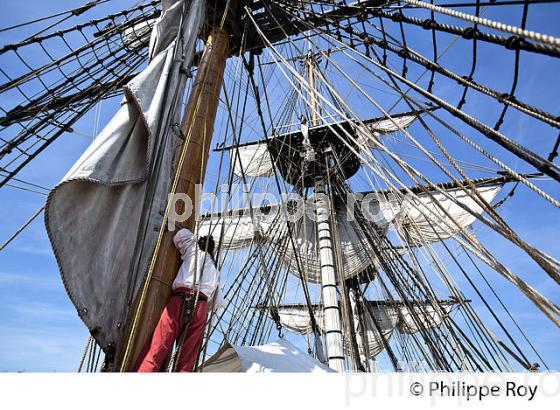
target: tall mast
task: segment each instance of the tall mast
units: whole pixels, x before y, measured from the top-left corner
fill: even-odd
[[[328,366],[339,372],[344,372],[344,359],[342,325],[337,293],[334,244],[330,222],[331,208],[330,198],[327,192],[324,176],[318,175],[315,180],[314,191],[315,196],[314,200],[317,229],[321,275],[321,288],[323,301],[324,325],[327,358]],[[314,78],[314,64],[312,52],[310,47],[308,58],[311,113],[312,118],[311,126],[316,126],[318,122]],[[319,153],[319,161],[325,160],[324,153]]]
[[[325,189],[325,182],[322,177],[318,176],[315,181],[315,199],[314,203],[315,207],[321,275],[321,279],[324,316],[324,327],[326,342],[327,359],[329,367],[340,372],[344,372],[344,362],[342,330],[340,311],[337,294],[334,246],[330,222],[330,212],[331,206],[328,194]]]
[[[310,95],[311,115],[312,117],[311,126],[315,126],[319,124],[318,123],[317,102],[315,94],[315,88],[314,61],[311,46],[310,47],[307,59],[309,78]]]
[[[227,27],[217,27],[212,29],[206,40],[205,46],[181,124],[182,134],[185,138],[182,149],[186,149],[186,155],[178,171],[179,177],[176,193],[185,193],[193,202],[199,199],[195,197],[196,185],[203,183],[210,146],[228,52],[230,34]],[[120,352],[120,371],[129,371],[137,361],[143,347],[149,339],[171,295],[171,286],[180,265],[180,256],[173,242],[174,232],[166,231],[163,236],[152,275],[148,283],[144,284],[145,293],[142,304],[137,299],[130,316],[123,348]],[[196,217],[194,211],[183,226],[194,232]],[[175,206],[178,216],[184,212],[184,203],[178,200]],[[230,8],[233,8],[234,1],[230,1]]]

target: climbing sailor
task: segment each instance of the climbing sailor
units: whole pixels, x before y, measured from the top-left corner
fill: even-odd
[[[177,347],[173,367],[173,371],[186,372],[193,372],[197,359],[206,325],[208,311],[226,307],[220,287],[220,276],[216,266],[214,255],[215,242],[212,236],[203,236],[196,241],[195,235],[189,229],[180,229],[173,239],[175,245],[181,253],[182,263],[173,285],[173,294],[162,314],[151,339],[144,348],[135,369],[139,372],[159,372],[166,359],[174,343],[177,339]]]

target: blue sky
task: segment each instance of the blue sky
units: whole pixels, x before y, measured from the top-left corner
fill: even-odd
[[[0,254],[0,371],[75,371],[88,335],[63,288],[41,216],[21,235]],[[87,113],[76,127],[79,134],[65,134],[20,174],[20,178],[47,187],[54,187],[92,140],[87,137],[110,119],[118,105],[118,98],[101,103],[98,123],[94,112]],[[560,256],[558,211],[525,188],[520,186],[515,196],[500,213],[525,240],[555,257]],[[551,368],[560,369],[559,330],[511,285],[489,269],[485,269],[488,278],[524,329],[528,333]],[[519,98],[557,114],[560,84],[557,80],[560,64],[541,57],[523,55],[521,72],[522,76],[517,92]],[[475,224],[475,231],[487,246],[516,273],[556,303],[560,303],[558,286],[524,254],[500,237],[481,226]],[[8,187],[0,189],[0,242],[7,238],[38,209],[44,205],[45,196]],[[480,44],[476,79],[499,90],[508,90],[511,84],[511,55],[494,46]],[[50,3],[36,0],[24,1],[3,0],[0,27],[39,17],[51,12],[75,7],[76,2],[67,0]],[[541,153],[548,153],[555,135],[550,128],[518,116],[506,122],[501,131]],[[528,20],[529,28],[545,33],[560,36],[560,11],[558,5],[533,7]],[[489,99],[471,91],[464,110],[493,126],[498,112]],[[441,61],[449,68],[463,74],[470,66],[469,47],[457,45],[450,48]],[[467,149],[443,129],[433,125],[444,139],[446,145],[459,159],[490,165],[487,161]],[[368,92],[373,93],[383,86],[370,77],[361,74],[339,56],[337,61],[360,81]],[[269,85],[276,107],[281,107],[283,90],[287,87],[279,72],[273,72]],[[353,93],[348,100],[357,113],[366,117],[380,116],[361,98]],[[440,80],[435,93],[451,101],[458,101],[456,83]],[[519,12],[503,13],[490,9],[486,17],[513,24],[519,21]],[[260,137],[256,114],[251,111],[248,116],[249,126],[255,130],[244,133],[242,140],[252,140]],[[114,0],[98,9],[96,15],[118,10],[135,2],[126,0]],[[207,186],[212,186],[218,173],[217,156],[213,153],[208,172]],[[346,90],[348,86],[332,68],[327,69],[329,79],[338,90]],[[536,183],[555,197],[560,197],[560,190],[556,183],[544,180]],[[515,158],[500,151],[501,158],[518,170],[531,171]],[[375,97],[386,108],[398,98],[389,92],[380,92]],[[436,182],[445,179],[426,165],[414,163]],[[430,56],[430,43],[417,40],[414,44],[415,49]],[[221,109],[215,135],[222,137],[226,117]],[[475,140],[491,152],[497,152],[495,145],[476,135]],[[473,302],[483,319],[489,319],[489,314],[473,296]],[[464,278],[450,268],[460,285],[472,297]],[[410,78],[417,78],[423,71],[410,62]],[[393,145],[396,151],[412,156],[416,151]],[[406,28],[410,37],[425,35],[425,31]],[[0,44],[15,41],[4,33],[0,33]],[[451,37],[441,36],[441,50],[451,41]],[[421,134],[419,126],[412,126],[411,133]],[[352,182],[357,189],[361,187],[359,177]],[[233,69],[230,65],[227,72],[230,78]],[[265,51],[263,58],[270,58]]]

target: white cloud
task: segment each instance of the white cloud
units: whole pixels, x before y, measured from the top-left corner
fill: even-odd
[[[42,272],[39,274],[33,273],[0,272],[0,288],[8,287],[21,286],[34,290],[42,290],[40,291],[51,290],[55,291],[61,289],[62,285],[61,279],[59,275],[49,274]]]
[[[73,319],[78,317],[75,309],[71,308],[62,308],[51,304],[40,302],[31,302],[13,306],[12,309],[16,315],[22,319],[26,319],[46,321],[64,321],[69,319]]]
[[[0,371],[75,371],[81,356],[82,351],[88,336],[87,328],[76,326],[71,327],[45,326],[38,322],[35,328],[16,326],[8,326],[0,325]]]

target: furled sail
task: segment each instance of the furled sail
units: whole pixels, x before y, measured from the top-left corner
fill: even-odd
[[[171,165],[178,140],[169,127],[178,121],[177,114],[186,83],[184,71],[190,69],[197,37],[203,22],[205,0],[164,0],[162,4],[162,15],[155,24],[150,41],[150,61],[147,67],[124,87],[124,97],[121,108],[48,197],[45,216],[47,230],[66,289],[80,316],[103,350],[119,343],[127,314],[127,306],[132,300],[143,277],[157,239],[157,233],[153,228],[161,225],[171,178]],[[181,20],[183,30],[178,37]]]
[[[412,308],[405,306],[399,306],[399,317],[398,330],[402,333],[412,334],[423,330],[433,328],[439,326],[449,314],[453,308],[455,303],[452,301],[443,301],[437,303],[437,307],[429,303],[418,304],[414,304]]]
[[[221,238],[222,249],[238,249],[250,246],[255,243],[262,245],[268,245],[288,270],[295,275],[303,274],[305,280],[315,283],[320,283],[321,276],[316,235],[315,221],[306,216],[292,222],[288,231],[287,207],[285,203],[267,205],[266,213],[254,211],[252,217],[250,209],[235,209],[226,214],[213,214],[203,217],[199,225],[199,234],[203,235],[212,234],[216,239]],[[446,194],[434,192],[429,195],[424,192],[406,195],[400,198],[371,193],[361,200],[355,199],[355,205],[367,220],[368,225],[365,229],[374,229],[377,235],[385,235],[391,226],[395,228],[402,240],[410,246],[420,246],[449,238],[470,226],[484,211],[463,188],[446,189]],[[370,280],[381,265],[369,242],[365,240],[363,232],[364,226],[359,224],[348,208],[335,209],[335,233],[342,255],[342,272],[347,279],[367,270],[372,272]],[[489,203],[497,196],[502,184],[496,183],[476,188],[479,194]],[[395,258],[395,253],[401,254],[406,252],[406,248],[396,248],[391,253],[384,251],[385,247],[380,244],[377,248],[382,252],[385,259]],[[306,203],[306,215],[313,214],[313,202],[311,198]],[[450,214],[451,218],[438,207],[442,207]],[[459,203],[464,205],[470,212],[462,208]]]
[[[273,175],[274,170],[273,157],[269,148],[269,144],[275,145],[275,142],[280,141],[280,146],[286,148],[283,142],[285,139],[299,135],[299,132],[283,134],[273,137],[268,141],[258,141],[234,147],[229,147],[231,160],[235,164],[234,171],[237,176],[258,177],[265,177]],[[375,142],[371,140],[371,134],[378,136],[388,134],[409,126],[418,118],[419,112],[413,112],[393,115],[392,119],[384,118],[363,121],[368,131],[363,130],[362,126],[344,121],[340,123],[325,125],[321,125],[308,129],[311,133],[335,126],[340,128],[340,133],[344,129],[348,132],[354,132],[358,137],[359,142],[371,147],[375,147]],[[240,156],[237,158],[236,150]]]
[[[287,238],[280,249],[279,244],[273,244],[280,259],[289,270],[296,275],[300,275],[299,267],[302,271],[305,280],[315,283],[321,283],[321,272],[319,258],[319,250],[317,245],[316,222],[309,218],[302,218],[302,220],[296,223],[293,230],[293,243]],[[342,255],[342,271],[345,278],[350,278],[372,267],[374,272],[379,268],[380,263],[370,245],[365,239],[360,228],[346,208],[336,210],[335,221],[337,242]],[[380,197],[376,199],[363,204],[368,213],[374,218],[371,223],[380,234],[384,234],[392,221],[398,213],[398,208],[394,202]],[[313,206],[310,202],[309,206]]]
[[[377,137],[395,132],[408,127],[418,118],[418,113],[396,116],[391,119],[382,119],[371,123],[365,124],[367,131],[364,131],[361,126],[357,127],[358,140],[360,144],[375,148],[377,145],[376,141],[372,138],[372,133],[374,137]]]
[[[222,249],[226,249],[235,250],[251,246],[254,242],[261,243],[266,243],[265,238],[273,239],[273,232],[281,231],[280,236],[284,237],[285,220],[280,216],[280,207],[275,205],[270,208],[269,214],[260,213],[251,215],[251,209],[242,209],[234,211],[233,214],[208,217],[201,220],[198,225],[198,236],[212,235],[215,239],[217,244],[219,242]]]
[[[383,351],[386,343],[388,343],[399,321],[399,311],[394,306],[380,305],[375,305],[370,308],[371,315],[365,312],[362,324],[364,330],[365,336],[364,342],[367,342],[367,353],[369,357],[373,358]],[[350,343],[351,338],[349,334],[345,334],[344,341],[344,346],[345,350],[348,354],[352,351]],[[372,319],[375,318],[375,323]]]
[[[418,114],[416,112],[415,114],[411,114],[399,116],[395,116],[394,118],[390,119],[384,119],[376,121],[367,125],[370,130],[375,134],[379,135],[384,134],[395,132],[403,128],[407,128],[409,126],[418,118]]]
[[[433,198],[426,193],[407,196],[403,203],[403,210],[401,222],[396,227],[402,239],[406,241],[410,246],[419,246],[440,241],[452,237],[471,225],[476,221],[477,216],[483,213],[482,207],[472,198],[471,194],[462,189],[446,190],[447,196],[441,193],[433,193]],[[477,192],[486,202],[491,203],[501,189],[501,184],[477,187]],[[466,209],[460,206],[460,202]],[[440,205],[445,211],[441,210]]]
[[[449,315],[457,302],[451,300],[437,301],[437,308],[429,302],[411,302],[407,304],[399,301],[391,302],[369,301],[364,313],[364,319],[362,323],[367,341],[367,346],[369,357],[374,357],[382,351],[391,338],[395,330],[407,334],[415,333],[435,328],[441,325],[445,319]],[[283,327],[293,333],[303,335],[312,333],[312,329],[308,307],[299,303],[291,305],[281,305],[275,308],[277,312]],[[313,311],[318,327],[323,328],[323,313],[320,305],[313,305]],[[345,335],[345,351],[350,352],[350,335]]]
[[[274,170],[271,156],[266,143],[259,143],[240,147],[231,151],[232,160],[235,164],[234,171],[237,176],[257,177],[265,177],[272,176]],[[239,156],[236,158],[236,149]]]
[[[139,49],[144,46],[148,43],[151,36],[152,29],[155,23],[156,19],[151,19],[137,24],[132,27],[128,28],[124,31],[123,39],[122,41],[124,46],[131,50]]]
[[[316,243],[315,221],[308,217],[313,214],[313,201],[308,199],[305,203],[304,217],[294,221],[288,217],[287,203],[274,204],[267,207],[267,213],[253,211],[253,217],[249,209],[238,209],[225,214],[216,214],[203,217],[198,228],[199,235],[212,234],[224,249],[240,249],[256,242],[270,246],[281,262],[295,275],[300,275],[300,268],[306,280],[316,283],[320,283],[320,268]],[[346,278],[354,276],[372,266],[378,267],[379,263],[368,245],[360,234],[347,209],[339,209],[336,213],[337,234],[342,252],[343,271]],[[398,212],[394,202],[380,198],[364,203],[364,209],[374,218],[373,223],[379,232],[385,232]],[[288,222],[292,228],[288,231]],[[288,232],[292,233],[291,239]]]
[[[308,310],[300,305],[283,305],[275,308],[280,320],[282,326],[292,333],[304,335],[305,334],[311,334],[313,330]],[[323,323],[323,313],[321,309],[314,309],[314,316],[319,328],[321,328]]]

